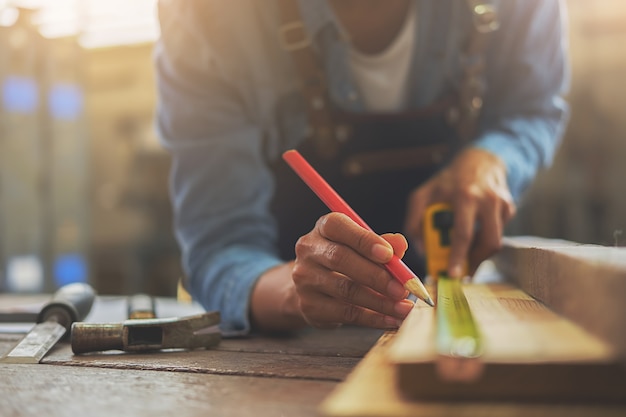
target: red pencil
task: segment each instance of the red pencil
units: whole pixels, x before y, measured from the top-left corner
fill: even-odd
[[[283,153],[283,158],[297,174],[309,187],[326,205],[331,211],[338,212],[345,214],[362,227],[368,230],[373,231],[365,222],[319,174],[304,158],[297,150],[290,150]],[[394,278],[396,278],[411,293],[431,306],[435,306],[428,292],[422,283],[417,277],[399,257],[394,255],[391,261],[384,265]]]

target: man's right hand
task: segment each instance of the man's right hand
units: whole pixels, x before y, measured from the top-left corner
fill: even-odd
[[[262,276],[255,288],[252,298],[252,318],[255,326],[260,330],[277,331],[292,330],[306,323],[319,328],[330,328],[345,324],[385,329],[397,328],[413,307],[413,302],[405,299],[408,293],[400,283],[390,275],[383,265],[391,259],[393,252],[401,258],[409,245],[403,235],[396,234],[378,235],[359,226],[345,215],[338,213],[330,213],[320,218],[312,230],[296,242],[296,258],[294,262],[275,268]]]

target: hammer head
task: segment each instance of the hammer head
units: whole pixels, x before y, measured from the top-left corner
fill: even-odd
[[[221,340],[221,334],[218,327],[220,320],[219,312],[210,312],[179,318],[132,319],[119,323],[73,323],[71,333],[71,344],[73,352],[77,354],[99,351],[114,350],[120,350],[128,352],[136,352],[169,349],[186,349],[207,348],[217,345]]]

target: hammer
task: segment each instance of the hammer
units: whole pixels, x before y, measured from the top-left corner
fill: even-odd
[[[119,323],[95,323],[77,322],[72,324],[71,339],[71,346],[74,354],[79,354],[99,351],[120,350],[127,352],[141,352],[175,348],[184,349],[209,348],[220,343],[221,337],[218,327],[220,320],[219,312],[210,312],[179,318],[155,318],[154,311],[154,299],[148,296],[138,295],[129,298],[128,305],[129,319]]]

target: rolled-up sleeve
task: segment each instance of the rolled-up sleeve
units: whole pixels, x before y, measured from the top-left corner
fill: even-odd
[[[486,73],[488,90],[485,99],[484,111],[479,126],[479,135],[473,146],[487,150],[499,156],[507,167],[508,184],[514,197],[518,200],[540,168],[549,166],[562,138],[568,115],[568,107],[563,98],[569,83],[569,68],[567,58],[567,41],[564,3],[559,0],[505,0],[498,3],[499,8],[500,28],[492,38],[487,57],[487,69]]]
[[[182,2],[162,1],[159,5],[161,36],[155,50],[158,91],[157,124],[160,139],[172,156],[170,186],[175,216],[175,230],[182,252],[184,270],[188,277],[190,292],[207,310],[219,310],[222,317],[221,329],[227,333],[248,332],[250,328],[248,313],[250,296],[255,282],[263,272],[281,262],[272,250],[276,232],[268,209],[273,185],[271,176],[263,159],[261,128],[250,120],[249,111],[239,89],[237,77],[241,72],[226,51],[214,49],[206,37],[205,27],[208,22],[196,6],[203,2],[187,0]]]

